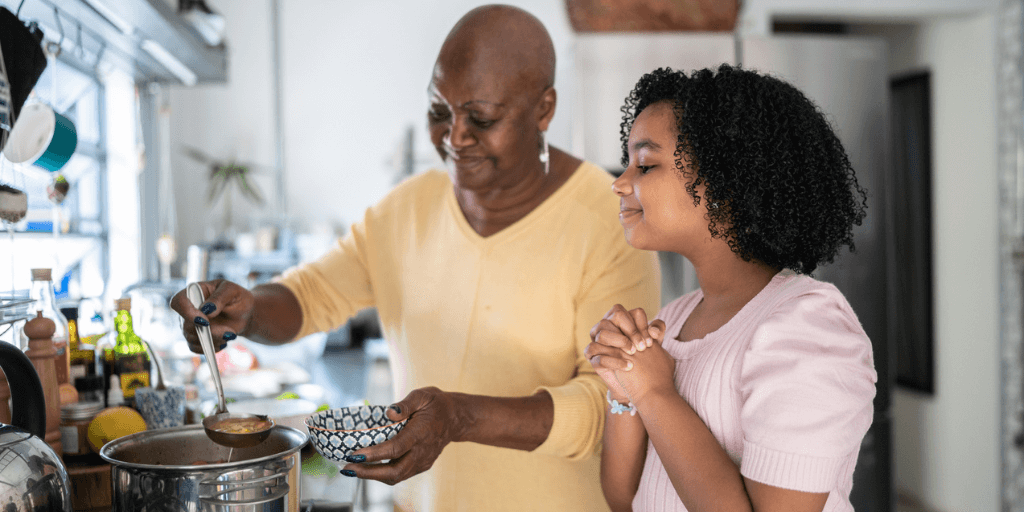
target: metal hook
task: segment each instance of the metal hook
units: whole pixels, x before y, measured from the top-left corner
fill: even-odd
[[[82,27],[80,22],[77,23],[76,42],[76,46],[79,57],[84,59],[85,55],[85,51],[82,42]]]
[[[62,43],[64,42],[65,36],[58,9],[55,5],[53,9],[54,13],[55,21],[57,25],[60,36],[60,40],[55,43],[56,49],[52,49],[52,45],[48,44],[48,48],[54,55],[55,58],[61,53],[62,47]]]

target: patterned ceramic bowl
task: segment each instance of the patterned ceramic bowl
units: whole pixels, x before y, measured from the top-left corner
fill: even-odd
[[[336,462],[345,463],[345,458],[356,450],[381,443],[393,437],[403,428],[407,420],[395,424],[385,416],[386,406],[368,406],[364,405],[320,411],[304,420],[314,447],[322,456]]]

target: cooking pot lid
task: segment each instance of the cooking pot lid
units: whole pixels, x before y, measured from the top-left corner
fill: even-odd
[[[299,451],[308,442],[308,434],[293,428],[279,425],[275,426],[267,440],[253,447],[231,449],[215,444],[208,438],[202,425],[187,425],[182,427],[148,430],[129,435],[107,443],[100,451],[100,457],[116,466],[141,469],[191,471],[236,467],[240,465],[260,463]]]

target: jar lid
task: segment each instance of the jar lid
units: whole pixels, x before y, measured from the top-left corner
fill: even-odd
[[[51,280],[52,272],[50,268],[31,268],[32,281],[47,281]]]
[[[74,421],[77,420],[87,420],[91,419],[97,414],[104,409],[102,402],[77,402],[64,405],[61,408],[61,419]]]
[[[123,298],[115,299],[115,309],[119,311],[123,310],[126,311],[131,311],[131,299],[132,298],[128,297]]]

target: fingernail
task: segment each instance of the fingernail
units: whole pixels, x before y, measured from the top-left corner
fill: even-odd
[[[232,332],[228,331],[224,333],[222,337],[224,341],[229,341],[233,340],[237,338],[237,335]]]
[[[647,338],[646,340],[646,344],[649,348],[650,347],[653,345],[653,341],[651,338]]]
[[[208,315],[213,312],[216,308],[214,304],[207,302],[201,306],[200,311],[206,315]]]
[[[632,369],[633,367],[633,363],[631,362],[627,362],[626,371],[628,371]]]
[[[397,413],[397,414],[401,414],[402,412],[401,408],[400,406],[396,404],[393,404],[388,407]]]
[[[210,326],[209,321],[199,316],[195,317],[194,322],[195,323],[202,326]]]
[[[341,474],[348,477],[356,477],[356,475],[355,471],[346,469],[344,469],[340,471]]]
[[[635,346],[631,346],[629,349],[628,353],[631,355],[635,354],[636,350],[637,350]]]
[[[642,342],[637,346],[637,350],[639,351],[643,351],[646,347],[646,345]]]
[[[366,456],[361,454],[357,454],[359,455],[351,455],[345,458],[346,461],[352,463],[361,463],[366,461]]]

